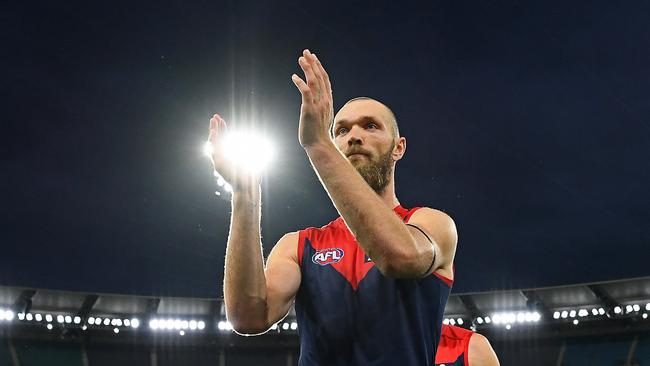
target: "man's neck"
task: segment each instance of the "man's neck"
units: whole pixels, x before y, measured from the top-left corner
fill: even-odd
[[[391,179],[391,180],[382,193],[379,194],[379,196],[384,203],[391,209],[393,209],[400,204],[395,194],[395,192],[394,179]]]

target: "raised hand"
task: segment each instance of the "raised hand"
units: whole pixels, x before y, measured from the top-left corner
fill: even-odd
[[[302,99],[299,128],[299,141],[302,147],[306,148],[323,143],[331,143],[330,136],[330,129],[333,122],[333,101],[331,85],[328,75],[321,63],[316,56],[306,49],[298,60],[298,62],[305,75],[306,82],[294,73],[292,76],[292,80],[301,93]]]
[[[234,191],[242,191],[249,190],[256,187],[260,184],[260,174],[236,163],[226,157],[223,148],[228,131],[226,122],[219,114],[215,114],[210,120],[209,133],[208,142],[212,145],[211,159],[213,164],[214,170],[218,172],[223,178],[227,182],[231,185]]]

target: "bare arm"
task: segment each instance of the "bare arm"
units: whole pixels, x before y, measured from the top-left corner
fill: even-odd
[[[242,168],[225,157],[221,148],[227,132],[227,125],[219,115],[215,114],[210,121],[209,141],[212,146],[212,161],[215,169],[233,188],[231,228],[226,251],[224,286],[224,299],[227,317],[237,332],[245,334],[256,334],[264,332],[273,324],[286,315],[298,289],[301,276],[296,253],[299,236],[295,233],[285,235],[274,248],[269,258],[265,272],[260,233],[260,183],[259,176]]]
[[[474,334],[470,339],[468,351],[469,366],[499,366],[500,364],[496,355],[487,338],[479,334]]]
[[[297,260],[298,233],[286,234],[273,249],[267,262],[266,271],[264,267],[260,234],[260,209],[259,188],[256,193],[250,194],[238,192],[233,195],[233,209],[230,234],[227,247],[224,283],[224,297],[227,317],[237,332],[243,334],[259,334],[264,332],[287,314],[300,284],[300,270]]]
[[[383,274],[394,277],[419,277],[440,269],[446,269],[450,272],[457,241],[456,228],[451,218],[442,212],[429,209],[418,210],[410,222],[425,232],[426,236],[418,229],[405,225],[399,217],[388,207],[381,200],[337,149],[333,146],[321,146],[307,149],[308,155],[330,198],[363,249],[372,259]]]
[[[419,277],[441,268],[449,268],[455,246],[455,226],[449,217],[443,214],[424,218],[420,223],[426,233],[443,227],[447,231],[453,231],[453,235],[437,235],[429,240],[416,229],[407,227],[367,184],[331,141],[328,133],[332,120],[332,98],[331,85],[327,74],[316,56],[306,50],[298,61],[306,76],[306,82],[296,75],[291,76],[302,96],[299,139],[330,198],[364,251],[372,258],[376,266],[386,276],[407,278]],[[435,242],[437,241],[449,240],[449,242]]]

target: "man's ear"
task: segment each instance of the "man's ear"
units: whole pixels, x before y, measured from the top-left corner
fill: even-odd
[[[400,137],[395,144],[392,153],[393,160],[396,161],[400,160],[402,158],[406,151],[406,138],[404,137]]]

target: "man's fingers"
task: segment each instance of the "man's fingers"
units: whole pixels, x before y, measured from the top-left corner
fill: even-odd
[[[324,83],[326,92],[330,94],[330,96],[332,92],[330,79],[328,74],[322,65],[322,64],[316,55],[314,54],[315,59],[318,67],[322,76]]]
[[[208,141],[213,144],[216,142],[217,137],[218,133],[219,123],[218,115],[216,113],[210,120]]]
[[[219,140],[223,139],[227,131],[227,126],[225,121],[220,115],[216,114],[210,119],[209,134],[208,141],[213,144],[217,144]]]
[[[319,87],[318,90],[322,93],[327,93],[328,91],[325,81],[325,77],[323,73],[323,69],[319,64],[316,54],[310,53],[309,55],[310,63],[318,80]]]
[[[319,82],[316,75],[314,74],[314,70],[312,66],[309,62],[305,57],[299,57],[299,64],[303,71],[305,75],[306,79],[306,83],[314,92],[318,92]]]
[[[311,103],[312,101],[312,94],[311,90],[307,84],[298,76],[298,75],[294,74],[292,76],[292,80],[301,93],[303,103]]]

